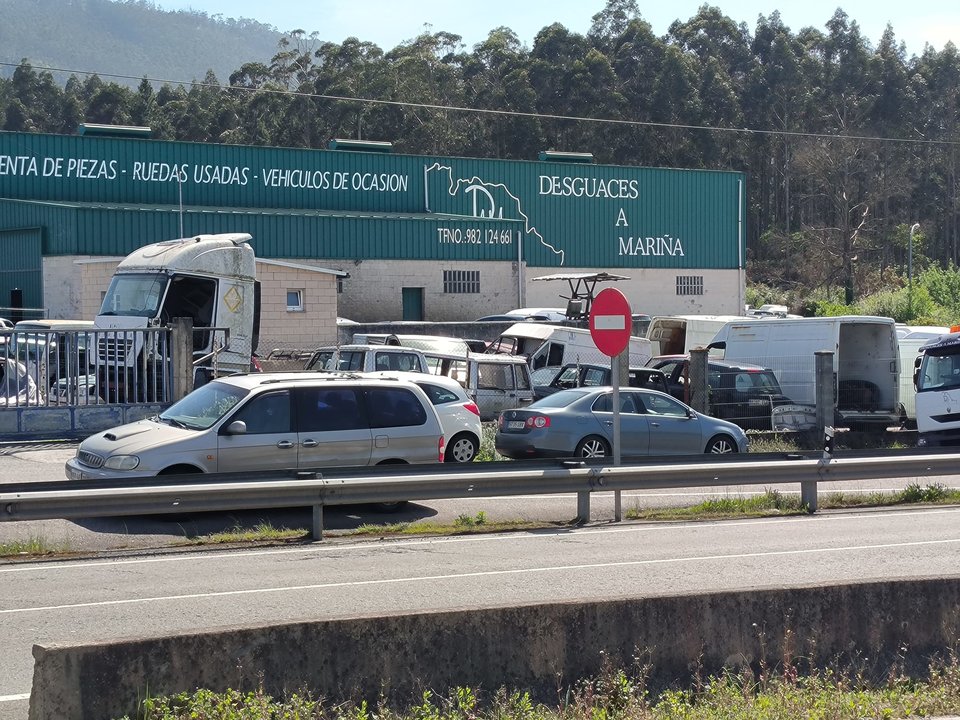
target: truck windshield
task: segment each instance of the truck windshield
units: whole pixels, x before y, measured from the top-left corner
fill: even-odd
[[[936,348],[927,351],[923,357],[917,379],[917,391],[948,390],[960,387],[960,345]]]
[[[165,276],[154,274],[125,274],[114,275],[108,288],[99,315],[132,316],[153,318],[158,315],[161,300],[168,281]]]

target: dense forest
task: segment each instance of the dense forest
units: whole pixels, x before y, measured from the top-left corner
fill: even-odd
[[[748,276],[756,300],[776,300],[797,307],[816,299],[842,305],[882,290],[893,294],[907,285],[908,255],[915,273],[954,271],[960,237],[960,55],[953,44],[909,57],[889,26],[875,49],[861,34],[857,22],[838,9],[823,30],[805,28],[795,32],[783,24],[778,13],[760,17],[752,30],[731,20],[718,8],[704,4],[692,19],[675,21],[663,37],[654,34],[633,0],[609,0],[584,36],[557,24],[542,28],[529,48],[506,26],[491,31],[486,40],[467,50],[458,35],[431,31],[387,51],[354,37],[335,44],[297,30],[284,36],[271,62],[244,62],[225,79],[208,70],[203,82],[158,85],[146,77],[135,90],[93,75],[74,75],[60,88],[49,73],[22,62],[9,80],[0,80],[0,116],[5,130],[71,133],[80,121],[149,125],[161,139],[321,148],[334,136],[392,141],[397,152],[532,159],[543,149],[591,152],[599,163],[739,170],[748,174]],[[923,315],[915,304],[911,289],[910,316]]]

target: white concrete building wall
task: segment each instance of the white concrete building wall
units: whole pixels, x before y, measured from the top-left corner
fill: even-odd
[[[339,315],[362,323],[402,319],[402,288],[423,287],[425,321],[467,321],[521,307],[564,307],[570,286],[564,281],[533,281],[535,277],[557,273],[598,272],[597,268],[522,268],[523,291],[521,296],[516,262],[461,263],[434,261],[367,260],[358,263],[327,259],[298,259],[292,262],[257,260],[263,305],[261,333],[264,343],[283,341],[284,346],[336,341],[335,318]],[[635,270],[605,269],[616,274],[626,275],[630,280],[599,284],[595,290],[613,286],[624,292],[634,312],[655,315],[698,314],[743,314],[743,273],[736,270]],[[50,317],[69,319],[92,319],[99,310],[103,293],[120,258],[48,257],[44,259],[44,300]],[[478,270],[480,274],[480,293],[444,293],[443,276],[444,270]],[[702,294],[677,294],[677,277],[702,278]],[[304,290],[304,312],[287,312],[286,290]],[[336,275],[288,267],[292,264],[348,272],[351,277],[341,280],[343,292],[338,294]]]
[[[517,307],[518,291],[517,262],[472,262],[383,260],[365,260],[356,264],[352,262],[336,264],[333,260],[318,260],[319,265],[349,271],[350,277],[344,280],[339,306],[341,316],[360,322],[373,322],[402,319],[402,287],[423,287],[424,307],[424,321],[454,321],[473,320],[484,315],[498,313]],[[480,293],[444,293],[444,271],[480,271]]]
[[[566,302],[559,295],[569,295],[569,284],[564,281],[532,281],[535,276],[564,273],[591,273],[603,271],[628,277],[628,280],[596,284],[595,293],[606,287],[618,288],[626,297],[634,314],[657,315],[706,314],[717,315],[742,315],[744,310],[742,273],[736,270],[656,269],[563,268],[555,270],[540,268],[526,268],[525,286],[526,290],[525,307],[564,307]],[[702,294],[678,294],[677,276],[688,278],[702,278]],[[684,283],[689,287],[697,283]]]

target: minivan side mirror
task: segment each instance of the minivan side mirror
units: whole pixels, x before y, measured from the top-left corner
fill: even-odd
[[[227,427],[225,432],[229,435],[239,435],[246,434],[247,430],[247,427],[245,422],[241,420],[237,420],[230,423]]]

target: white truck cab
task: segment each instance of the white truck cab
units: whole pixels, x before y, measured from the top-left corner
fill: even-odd
[[[915,364],[914,383],[916,390],[916,416],[919,446],[934,447],[960,444],[960,332],[952,332],[931,341],[921,348]]]
[[[131,400],[130,385],[139,387],[136,399],[144,400],[142,389],[157,385],[160,369],[169,367],[169,352],[158,339],[159,335],[136,331],[163,327],[178,317],[191,318],[195,328],[223,328],[226,332],[194,332],[194,363],[208,370],[208,375],[248,371],[256,344],[259,314],[254,253],[247,233],[196,236],[154,243],[135,250],[117,266],[94,324],[98,330],[116,330],[116,333],[103,333],[98,340],[98,373],[109,397]]]

